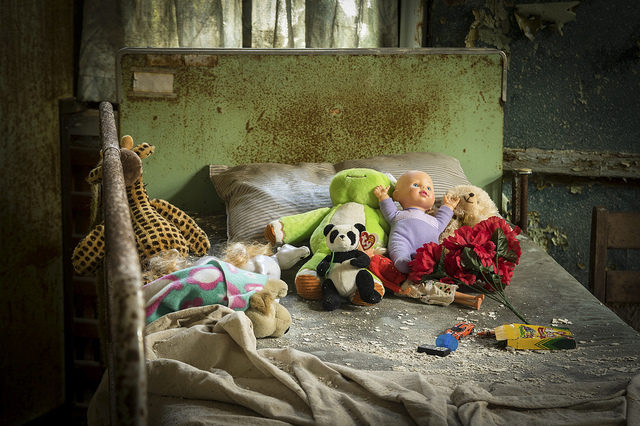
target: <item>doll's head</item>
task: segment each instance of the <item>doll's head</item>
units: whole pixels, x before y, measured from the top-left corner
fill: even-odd
[[[435,201],[435,194],[431,177],[426,173],[421,171],[413,170],[405,173],[397,180],[392,196],[393,200],[399,202],[403,209],[412,208],[417,208],[426,212],[432,208]]]

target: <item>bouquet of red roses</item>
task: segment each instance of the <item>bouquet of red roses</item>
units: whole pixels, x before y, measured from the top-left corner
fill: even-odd
[[[456,230],[454,234],[439,244],[431,242],[422,246],[409,264],[410,270],[409,279],[415,282],[423,282],[430,280],[470,287],[505,305],[527,325],[526,319],[511,305],[504,292],[505,287],[510,283],[514,270],[522,253],[519,242],[516,238],[520,231],[518,227],[511,228],[501,217],[491,217],[471,227],[464,226]]]

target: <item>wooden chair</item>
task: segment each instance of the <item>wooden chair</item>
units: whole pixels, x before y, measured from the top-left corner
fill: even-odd
[[[640,332],[640,268],[629,270],[609,269],[607,262],[607,249],[640,249],[640,212],[609,212],[605,207],[593,207],[592,218],[590,260],[590,290],[600,301],[608,306],[624,320]],[[628,267],[632,265],[622,265]]]

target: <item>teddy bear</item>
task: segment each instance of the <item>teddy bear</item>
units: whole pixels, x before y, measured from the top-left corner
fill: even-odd
[[[254,334],[257,338],[272,337],[280,337],[287,333],[292,323],[291,315],[285,307],[279,303],[279,298],[286,296],[288,292],[288,286],[284,281],[277,279],[269,279],[264,288],[251,296],[249,302],[249,308],[244,312],[252,322]]]
[[[316,300],[322,299],[322,287],[316,269],[319,263],[330,253],[323,230],[329,223],[338,224],[351,224],[360,223],[364,225],[368,232],[377,236],[376,247],[386,247],[389,228],[388,224],[381,214],[377,197],[373,194],[373,189],[379,185],[392,186],[392,181],[387,174],[369,168],[352,168],[338,172],[331,180],[329,190],[332,206],[316,209],[300,214],[282,217],[269,223],[264,230],[265,238],[272,243],[278,245],[286,243],[293,244],[308,239],[312,255],[300,268],[296,273],[295,284],[297,294],[305,299]]]
[[[133,147],[133,138],[129,135],[122,137],[120,153],[131,218],[141,265],[156,254],[173,249],[177,250],[182,257],[191,253],[201,257],[210,250],[210,243],[206,234],[191,217],[165,200],[148,198],[142,179],[142,161],[154,152],[154,146],[145,142]],[[91,275],[100,265],[105,255],[104,224],[100,223],[89,232],[76,246],[73,252],[72,261],[75,272],[80,275]],[[91,184],[99,184],[102,179],[102,166],[100,165],[91,171],[87,180]]]
[[[477,186],[471,185],[459,185],[453,187],[446,192],[446,197],[458,197],[459,201],[458,205],[453,210],[453,216],[449,223],[439,237],[439,242],[454,234],[456,230],[463,226],[473,226],[486,219],[493,216],[499,216],[499,212],[495,204],[487,192]]]
[[[213,256],[205,256],[195,261],[193,265],[170,273],[143,286],[142,291],[144,301],[146,323],[148,324],[167,314],[185,309],[216,304],[224,305],[234,310],[245,312],[252,322],[256,338],[271,337],[281,337],[291,325],[291,315],[277,300],[288,293],[288,285],[280,279],[272,279],[265,275],[244,270]]]
[[[319,276],[325,277],[322,283],[323,298],[322,303],[325,310],[331,311],[339,307],[346,298],[352,301],[357,294],[364,304],[376,304],[380,301],[384,293],[384,287],[380,285],[377,291],[372,273],[366,269],[370,263],[370,257],[363,251],[359,249],[361,236],[365,231],[365,226],[359,223],[351,224],[330,224],[326,225],[323,232],[326,239],[327,246],[331,252],[317,265],[317,272]]]

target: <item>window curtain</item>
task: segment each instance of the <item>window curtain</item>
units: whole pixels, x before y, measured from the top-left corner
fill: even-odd
[[[404,20],[407,14],[411,15],[409,27],[417,28],[415,22],[421,20],[422,2],[418,0],[393,1],[387,0],[114,0],[108,1],[86,0],[84,6],[78,77],[78,99],[85,102],[99,102],[105,100],[116,102],[116,54],[121,47],[200,48],[239,48],[243,47],[266,48],[367,48],[399,46],[399,9],[405,4]],[[410,34],[405,37],[410,40],[420,40],[420,35]]]

